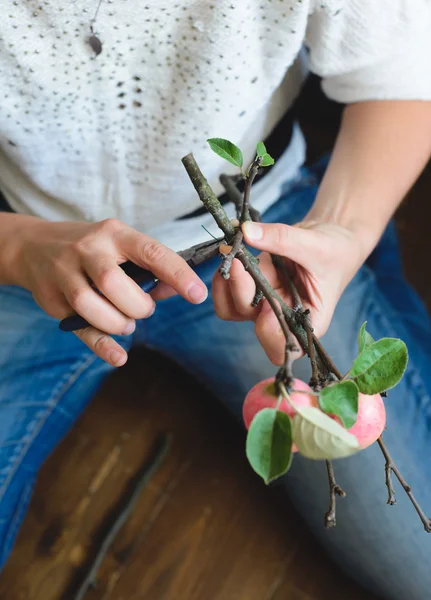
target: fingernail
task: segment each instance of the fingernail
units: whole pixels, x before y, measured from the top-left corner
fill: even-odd
[[[191,300],[196,303],[201,303],[207,298],[208,294],[208,293],[207,289],[200,285],[196,284],[192,284],[188,291],[188,294]]]
[[[109,354],[109,359],[111,363],[115,366],[119,366],[124,363],[124,354],[116,350],[112,350]]]
[[[123,331],[122,335],[128,335],[132,334],[135,330],[136,328],[136,324],[134,321],[130,321],[126,327]]]
[[[258,240],[262,239],[263,235],[263,231],[261,226],[259,224],[251,222],[245,222],[243,225],[243,233],[251,240]]]

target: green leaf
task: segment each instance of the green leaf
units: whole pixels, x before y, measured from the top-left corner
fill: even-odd
[[[257,155],[257,156],[262,157],[266,154],[267,154],[267,151],[264,143],[263,142],[259,142],[257,145],[257,151],[256,149]]]
[[[296,414],[293,419],[293,440],[301,454],[307,458],[319,460],[323,459],[328,460],[347,457],[357,452],[361,449],[357,438],[319,409],[314,407],[302,406],[295,405]]]
[[[217,154],[232,164],[240,168],[242,167],[243,163],[243,156],[241,151],[236,145],[229,141],[225,139],[219,138],[212,138],[207,140],[212,150]]]
[[[326,387],[321,390],[319,397],[319,403],[321,408],[324,412],[338,416],[346,429],[350,429],[355,423],[357,419],[358,409],[358,402],[359,390],[356,384],[350,380],[346,380]]]
[[[382,392],[393,387],[398,384],[402,377],[406,368],[408,360],[408,353],[406,345],[402,340],[394,338],[382,338],[368,346],[361,352],[355,360],[352,368],[349,373],[349,376],[354,379],[359,389],[362,393],[371,395]]]
[[[274,159],[267,153],[263,155],[263,159],[261,165],[263,167],[270,166],[274,164]]]
[[[257,413],[250,426],[247,437],[246,446],[246,454],[250,464],[256,473],[262,477],[267,484],[287,472],[291,464],[292,456],[292,442],[291,421],[289,416],[285,413],[274,409],[266,408]]]
[[[361,327],[358,337],[358,341],[359,353],[360,353],[367,347],[371,345],[375,341],[370,334],[366,331],[366,327],[367,321],[365,321]]]

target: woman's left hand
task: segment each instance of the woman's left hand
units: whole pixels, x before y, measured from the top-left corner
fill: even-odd
[[[289,291],[283,288],[269,253],[277,254],[283,257],[293,278],[305,308],[310,309],[312,325],[318,338],[326,332],[341,294],[368,255],[358,235],[347,228],[331,223],[311,221],[305,221],[297,225],[247,223],[243,225],[244,240],[252,246],[263,251],[259,258],[261,271],[272,286],[288,305],[293,305]],[[285,339],[275,315],[266,300],[262,300],[255,309],[251,306],[256,290],[254,282],[239,261],[235,258],[230,273],[230,279],[225,281],[217,271],[213,281],[213,298],[217,315],[223,320],[255,322],[256,334],[270,360],[277,365],[281,365],[284,358]]]

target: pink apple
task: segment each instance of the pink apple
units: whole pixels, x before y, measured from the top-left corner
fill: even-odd
[[[362,449],[366,448],[376,441],[383,432],[386,422],[386,414],[384,402],[380,394],[370,395],[359,393],[358,416],[355,425],[347,431],[358,437],[357,438]]]
[[[279,397],[275,395],[274,384],[275,379],[272,377],[257,383],[248,393],[243,405],[243,419],[246,427],[248,430],[255,415],[264,408],[275,408]],[[292,403],[301,406],[318,406],[318,397],[306,392],[312,392],[311,388],[303,381],[295,378],[292,385],[292,390],[298,390],[291,392],[290,396]],[[284,397],[279,405],[279,410],[286,413],[292,418],[296,412]],[[292,451],[297,452],[296,446],[294,445]]]
[[[361,448],[367,448],[379,438],[384,429],[386,422],[386,415],[385,406],[380,394],[368,395],[360,393],[359,397],[357,422],[348,431],[357,437]],[[248,430],[255,415],[264,408],[275,408],[278,401],[274,388],[274,378],[269,378],[256,384],[248,393],[243,405],[243,419]],[[311,388],[304,382],[295,378],[291,388],[299,392],[292,391],[290,395],[292,403],[301,406],[319,407],[318,398],[311,393]],[[284,397],[278,409],[293,417],[295,413],[294,409]],[[329,416],[341,424],[340,419],[334,415]],[[297,451],[294,444],[293,451]]]

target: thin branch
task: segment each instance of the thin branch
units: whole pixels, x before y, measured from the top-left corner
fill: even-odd
[[[219,270],[222,277],[226,280],[230,278],[230,271],[232,264],[233,260],[236,256],[242,244],[243,238],[242,230],[238,230],[234,238],[230,252],[223,258],[222,264]]]
[[[240,219],[241,218],[243,203],[243,195],[240,191],[237,186],[237,182],[238,178],[230,176],[231,175],[221,174],[219,178],[220,183],[222,184],[230,201],[235,205],[237,218]]]
[[[221,230],[225,233],[228,243],[232,240],[235,234],[235,229],[208,182],[202,173],[192,154],[187,154],[182,160],[184,166],[201,200],[214,219]]]
[[[392,472],[394,473],[413,505],[423,524],[425,531],[429,533],[431,532],[431,518],[427,517],[419,505],[412,492],[411,488],[407,483],[401,474],[393,460],[381,436],[377,441],[382,452],[386,460],[385,468],[386,476],[386,484],[388,488],[388,504],[394,504],[395,502],[394,492],[390,474]]]
[[[296,345],[291,332],[286,322],[282,311],[274,296],[272,289],[266,281],[264,283],[250,263],[242,250],[237,253],[237,257],[242,263],[244,267],[250,274],[254,280],[257,288],[262,293],[269,303],[274,313],[277,318],[286,340],[284,365],[286,382],[288,386],[293,378],[292,369],[292,354],[296,349]]]
[[[339,380],[343,379],[343,375],[337,368],[323,347],[319,339],[313,333],[313,340],[317,350],[318,354],[322,361],[325,365],[329,372],[333,374]]]
[[[240,218],[241,223],[251,219],[250,212],[249,213],[251,187],[255,178],[257,174],[263,159],[259,155],[253,162],[250,166],[248,170],[247,175],[245,182],[243,203],[241,219]]]
[[[235,205],[237,218],[241,220],[243,204],[243,194],[237,187],[238,182],[242,180],[242,176],[240,176],[221,174],[219,179],[225,190],[230,201]],[[249,212],[251,220],[257,222],[261,222],[261,216],[259,211],[249,204]]]
[[[256,308],[261,301],[262,300],[264,299],[264,295],[261,289],[256,289],[256,292],[251,305],[254,308]]]
[[[317,364],[315,347],[313,337],[313,329],[308,315],[305,315],[304,320],[304,326],[307,332],[308,347],[309,353],[308,353],[310,361],[312,372],[310,386],[314,389],[319,385],[319,381],[322,375],[319,369]]]
[[[330,498],[330,504],[328,512],[325,514],[324,523],[326,529],[336,526],[336,495],[341,497],[345,497],[347,495],[344,491],[336,482],[332,462],[327,459],[326,466],[328,475]]]
[[[90,566],[88,573],[76,592],[73,596],[74,600],[82,600],[90,588],[96,586],[98,571],[106,555],[124,524],[125,524],[148,482],[160,466],[167,454],[171,445],[171,436],[163,435],[156,441],[155,446],[150,457],[146,460],[137,477],[136,482],[120,508],[118,514],[103,539]]]

